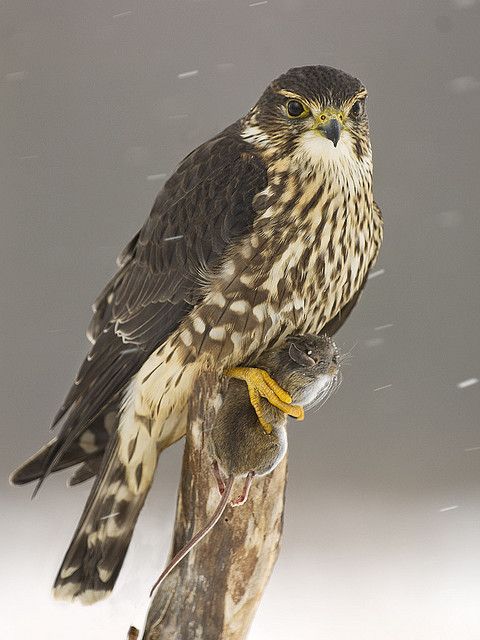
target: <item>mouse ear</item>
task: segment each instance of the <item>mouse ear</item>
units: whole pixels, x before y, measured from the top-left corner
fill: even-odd
[[[309,356],[308,356],[306,352],[298,348],[296,344],[292,342],[289,347],[289,356],[293,361],[302,366],[309,367],[315,365],[315,360]]]

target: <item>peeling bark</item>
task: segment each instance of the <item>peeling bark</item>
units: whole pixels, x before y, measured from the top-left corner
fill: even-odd
[[[247,504],[237,508],[228,507],[213,530],[181,563],[165,580],[154,595],[147,618],[143,640],[240,640],[245,639],[257,607],[278,555],[282,527],[287,464],[285,458],[272,474],[254,480]],[[176,553],[209,519],[220,499],[216,483],[210,470],[211,462],[205,442],[205,434],[212,425],[219,388],[214,379],[205,377],[198,388],[199,392],[190,404],[190,426],[187,434],[177,506],[172,554]],[[234,488],[234,493],[241,490],[242,480]]]

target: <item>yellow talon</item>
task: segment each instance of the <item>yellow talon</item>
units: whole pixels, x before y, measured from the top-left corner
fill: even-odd
[[[304,419],[304,411],[302,407],[297,405],[292,405],[292,398],[265,370],[252,367],[235,367],[226,372],[227,376],[245,381],[248,387],[250,401],[256,412],[260,423],[266,433],[270,434],[273,428],[271,424],[264,419],[260,398],[263,397],[275,407],[287,414],[300,420]]]

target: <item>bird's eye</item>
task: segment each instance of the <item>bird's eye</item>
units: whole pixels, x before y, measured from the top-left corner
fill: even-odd
[[[303,103],[298,100],[289,100],[287,104],[287,113],[290,118],[301,118],[306,117],[310,113],[307,107]]]
[[[352,106],[349,113],[352,117],[357,118],[358,118],[362,115],[363,115],[365,108],[365,99],[358,99]]]

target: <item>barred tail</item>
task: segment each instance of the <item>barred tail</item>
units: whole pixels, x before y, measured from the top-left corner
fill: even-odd
[[[144,483],[142,491],[134,493],[128,486],[126,465],[119,458],[120,437],[117,433],[113,438],[105,455],[101,470],[92,489],[78,526],[54,583],[54,597],[63,600],[77,600],[85,604],[91,604],[106,597],[112,590],[124,561],[137,519],[143,506],[151,484]]]

